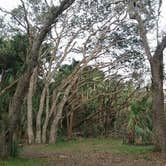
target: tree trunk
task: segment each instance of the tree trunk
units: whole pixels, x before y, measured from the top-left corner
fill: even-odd
[[[158,151],[166,152],[166,119],[164,109],[164,103],[163,84],[163,52],[166,47],[166,36],[163,36],[163,37],[160,43],[158,43],[157,47],[153,56],[152,56],[147,37],[147,31],[145,27],[144,23],[140,15],[137,10],[135,10],[133,1],[130,1],[129,6],[130,8],[129,13],[134,13],[131,18],[137,20],[141,38],[143,43],[146,55],[149,61],[151,67],[152,81],[152,105],[153,119],[154,139],[155,149]]]
[[[34,92],[36,82],[37,72],[37,68],[35,68],[30,80],[28,93],[27,100],[27,129],[28,139],[28,143],[30,144],[34,143],[34,138],[33,123],[33,104],[32,99]]]
[[[68,139],[71,139],[73,134],[72,129],[73,131],[73,110],[71,113],[70,112],[68,116],[67,114],[67,135]]]
[[[6,142],[7,150],[6,155],[10,155],[13,150],[12,148],[13,142],[13,137],[14,131],[16,128],[17,123],[18,119],[19,111],[20,113],[20,108],[22,104],[28,88],[29,81],[31,74],[28,72],[21,77],[17,85],[17,87],[14,95],[12,99],[10,104],[9,105],[9,111],[8,122],[8,126],[5,135],[6,138],[4,139],[8,142]]]
[[[6,152],[8,152],[7,149],[8,148],[7,145],[7,141],[4,139],[6,139],[5,134],[5,122],[4,121],[0,121],[0,158],[5,158],[6,157],[8,153]]]
[[[47,88],[46,93],[46,114],[45,119],[42,130],[42,143],[46,143],[47,139],[47,130],[49,119],[49,88]]]
[[[41,125],[43,124],[41,122],[42,118],[41,120],[42,116],[43,110],[46,94],[46,88],[47,90],[46,86],[45,86],[42,92],[40,100],[39,110],[37,114],[36,123],[36,135],[35,142],[39,144],[42,143],[41,138]]]
[[[57,134],[59,120],[60,120],[62,116],[62,112],[65,104],[67,100],[67,96],[65,95],[60,103],[57,108],[57,112],[53,121],[51,125],[50,134],[49,139],[49,143],[55,143],[56,142]]]
[[[163,52],[157,51],[156,52],[154,56],[153,56],[151,64],[152,80],[152,104],[153,118],[154,136],[155,149],[158,151],[166,152],[166,121],[164,109],[164,102],[163,83]]]
[[[65,104],[66,104],[69,94],[73,84],[75,83],[76,79],[75,77],[74,79],[68,87],[67,87],[62,100],[58,105],[57,107],[57,111],[54,118],[52,123],[51,126],[49,139],[49,143],[54,143],[56,142],[57,134],[59,120],[60,120],[62,116],[62,112]]]

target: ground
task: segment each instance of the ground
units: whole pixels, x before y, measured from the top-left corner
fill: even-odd
[[[136,146],[122,145],[121,141],[119,140],[100,138],[95,139],[80,139],[72,141],[61,141],[56,144],[48,145],[38,145],[24,146],[20,154],[20,157],[15,159],[11,159],[4,161],[0,161],[0,166],[58,166],[166,166],[166,154],[164,154],[153,152],[153,146]]]

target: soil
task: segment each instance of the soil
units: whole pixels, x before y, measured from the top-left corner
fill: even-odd
[[[87,151],[87,152],[83,149],[79,151],[75,151],[65,150],[67,151],[62,150],[62,152],[58,150],[50,150],[52,151],[43,148],[42,145],[30,145],[32,146],[27,146],[23,148],[22,154],[21,154],[23,158],[34,159],[40,159],[38,160],[42,163],[38,165],[41,166],[166,166],[166,154],[156,153],[151,153],[138,155],[134,155],[130,154],[130,155],[117,154],[109,152],[101,152],[93,150],[91,151]]]

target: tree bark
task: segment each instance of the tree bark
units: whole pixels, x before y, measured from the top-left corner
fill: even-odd
[[[69,86],[66,91],[62,100],[58,106],[57,107],[57,111],[52,123],[51,126],[50,130],[49,143],[54,143],[56,142],[57,134],[59,120],[60,120],[62,116],[62,112],[65,104],[67,100],[68,95],[70,91],[70,87],[72,86]]]
[[[37,68],[35,68],[33,73],[30,79],[29,88],[27,98],[27,129],[28,139],[28,143],[30,144],[34,143],[34,138],[33,123],[33,105],[32,98],[34,93],[36,81],[37,73]]]
[[[71,139],[73,135],[73,111],[72,111],[67,115],[66,119],[67,117],[67,135],[68,139]]]
[[[49,119],[49,88],[47,88],[46,93],[46,114],[44,123],[42,129],[42,143],[46,143],[47,139],[47,130]]]
[[[64,93],[64,95],[62,101],[61,100],[57,107],[57,110],[55,116],[51,125],[49,140],[49,143],[54,143],[56,142],[57,134],[59,120],[60,120],[62,116],[62,112],[65,104],[66,104],[70,91],[73,85],[77,79],[78,78],[74,78],[74,80],[69,84]]]
[[[153,119],[154,137],[154,141],[156,151],[159,151],[166,152],[166,116],[164,110],[164,102],[163,83],[163,76],[164,78],[163,71],[163,49],[162,51],[159,45],[152,59],[151,65],[152,79],[152,105]]]
[[[43,111],[44,105],[46,94],[46,89],[47,89],[45,86],[44,88],[41,95],[40,101],[39,110],[37,114],[36,123],[36,134],[35,143],[39,143],[38,144],[42,143],[41,140],[41,124],[42,126],[41,121]]]

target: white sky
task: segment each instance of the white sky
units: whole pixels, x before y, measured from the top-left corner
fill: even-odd
[[[20,2],[20,0],[0,0],[0,7],[8,9],[12,9],[16,7],[17,7],[17,6]]]
[[[20,0],[0,0],[0,7],[7,9],[9,9],[9,10],[14,8],[17,7],[17,6],[20,2]],[[163,0],[162,5],[162,11],[161,16],[162,14],[161,25],[162,29],[166,29],[166,0]],[[58,0],[53,0],[56,1]]]
[[[9,10],[14,8],[17,7],[17,6],[20,2],[20,0],[0,0],[0,7],[7,9],[9,9]],[[161,23],[160,23],[163,30],[166,30],[166,0],[163,0],[162,9],[161,7],[162,11],[161,16],[162,16]],[[56,1],[58,0],[53,0]]]
[[[20,0],[0,0],[0,7],[4,8],[9,10],[14,8],[17,7],[17,6],[20,2]],[[162,11],[161,14],[160,26],[163,31],[165,31],[166,34],[166,0],[163,0],[163,2],[161,10]],[[164,64],[166,64],[166,49],[164,52],[165,57],[164,55]],[[166,71],[166,67],[165,65],[165,69]],[[53,0],[55,1],[57,0]]]

